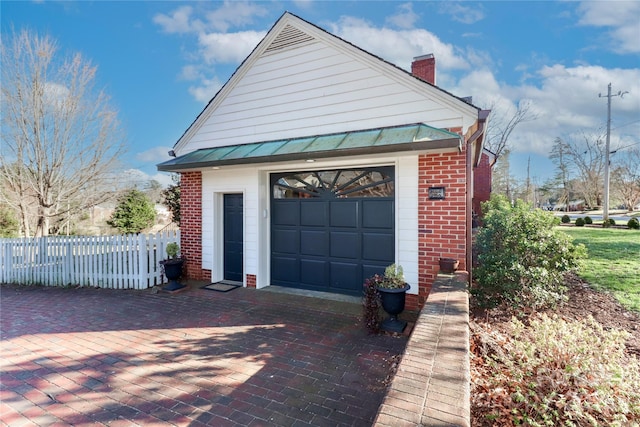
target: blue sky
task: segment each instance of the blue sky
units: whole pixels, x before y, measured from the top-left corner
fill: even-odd
[[[522,178],[526,173],[527,160],[531,159],[531,177],[541,185],[554,169],[546,158],[555,137],[574,138],[584,131],[590,132],[606,126],[606,98],[597,97],[612,83],[613,91],[629,91],[623,98],[617,97],[612,100],[612,148],[637,147],[640,140],[640,1],[532,1],[441,2],[431,1],[255,1],[200,2],[150,1],[4,1],[0,2],[3,38],[12,25],[16,30],[27,28],[55,38],[62,53],[79,52],[98,67],[97,83],[109,93],[121,119],[130,149],[127,161],[138,180],[154,178],[169,184],[168,175],[156,172],[155,164],[168,159],[167,152],[285,10],[290,12],[408,71],[413,57],[434,52],[437,63],[437,85],[458,96],[473,96],[474,103],[481,107],[495,106],[494,118],[505,117],[521,101],[530,102],[538,118],[519,127],[512,136],[512,174]]]

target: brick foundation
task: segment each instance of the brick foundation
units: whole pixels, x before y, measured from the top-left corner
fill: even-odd
[[[246,284],[247,288],[256,288],[256,275],[250,274],[246,274]]]

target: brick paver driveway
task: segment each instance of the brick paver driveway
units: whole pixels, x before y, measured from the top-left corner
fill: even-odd
[[[369,336],[358,322],[361,307],[356,304],[239,288],[225,294],[197,288],[175,295],[137,291],[1,286],[0,421],[6,425],[203,425],[228,426],[371,425],[383,397],[390,357],[401,353],[406,343],[405,337]]]

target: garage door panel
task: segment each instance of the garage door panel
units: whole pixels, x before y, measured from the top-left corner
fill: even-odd
[[[322,200],[310,200],[300,204],[300,226],[320,226],[324,227],[327,223],[328,210],[326,202]]]
[[[286,283],[295,284],[300,282],[300,265],[297,257],[286,257],[272,256],[272,279],[282,284],[288,284]]]
[[[330,214],[330,227],[352,227],[354,228],[358,226],[358,201],[337,200],[339,201],[335,201],[329,202]]]
[[[299,245],[299,233],[297,229],[277,229],[272,231],[272,249],[274,252],[281,253],[297,254],[300,250]]]
[[[386,267],[390,264],[386,262],[378,263],[371,262],[367,262],[362,265],[362,270],[363,284],[365,279],[371,277],[376,274],[383,275]]]
[[[332,262],[330,267],[331,273],[331,288],[345,290],[350,290],[359,289],[362,283],[359,263],[352,263]]]
[[[386,200],[362,200],[362,226],[366,228],[379,228],[388,229],[394,227],[394,202]]]
[[[362,258],[365,260],[372,260],[379,261],[392,260],[394,259],[395,251],[394,236],[390,234],[374,233],[362,233]]]
[[[277,203],[272,205],[272,225],[282,225],[295,226],[299,225],[300,220],[299,209],[299,204],[295,201],[280,201]]]
[[[360,259],[360,237],[359,233],[353,232],[330,232],[330,256],[334,257],[356,259]]]
[[[300,254],[305,255],[323,256],[328,253],[329,245],[326,231],[324,229],[320,230],[300,230]]]
[[[325,287],[328,282],[327,266],[328,264],[326,261],[322,260],[302,259],[300,263],[301,267],[301,282],[304,284],[316,287]]]

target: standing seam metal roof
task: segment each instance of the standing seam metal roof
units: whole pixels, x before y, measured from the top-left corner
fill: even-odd
[[[238,164],[252,164],[268,162],[311,159],[366,154],[450,148],[461,147],[462,139],[460,135],[444,130],[431,127],[422,123],[387,127],[281,140],[268,141],[211,148],[197,150],[157,165],[159,171],[172,171]]]

